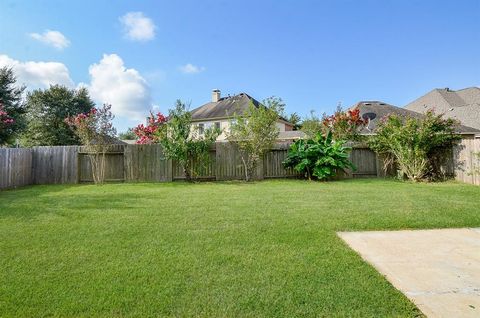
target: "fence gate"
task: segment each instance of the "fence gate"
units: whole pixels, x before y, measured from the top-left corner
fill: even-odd
[[[351,173],[354,178],[377,177],[377,156],[375,152],[367,148],[353,148],[350,156],[352,162],[357,169]]]
[[[125,181],[124,156],[124,145],[114,145],[105,155],[105,182],[121,182]],[[83,147],[80,147],[78,154],[78,163],[77,180],[79,183],[88,182],[93,182],[93,177],[91,161],[89,153],[84,151]]]

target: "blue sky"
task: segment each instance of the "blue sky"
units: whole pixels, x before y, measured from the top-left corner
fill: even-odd
[[[360,100],[374,99],[401,106],[437,87],[461,88],[480,85],[480,0],[470,1],[244,1],[24,1],[2,0],[0,4],[0,54],[6,62],[17,63],[22,80],[30,87],[41,87],[57,81],[75,87],[81,83],[92,88],[97,101],[118,102],[113,105],[117,113],[116,126],[121,131],[138,123],[152,105],[164,112],[179,98],[191,103],[192,108],[209,101],[212,88],[220,88],[223,94],[248,93],[260,100],[273,95],[283,98],[287,105],[287,111],[307,115],[312,109],[318,113],[331,112],[340,101],[346,107]],[[139,18],[140,28],[128,37],[127,13],[135,13],[130,18]],[[45,37],[47,30],[60,32],[63,39]]]

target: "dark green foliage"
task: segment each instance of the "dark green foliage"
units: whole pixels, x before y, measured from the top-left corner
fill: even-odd
[[[285,105],[280,97],[271,97],[263,101],[263,105],[256,107],[252,102],[243,114],[236,114],[230,124],[230,129],[227,133],[228,140],[236,145],[239,149],[245,173],[245,181],[251,181],[255,176],[255,170],[264,154],[272,148],[279,134],[279,130],[276,124],[281,114],[283,113]]]
[[[432,111],[428,111],[423,118],[403,117],[393,114],[383,119],[380,123],[377,129],[376,135],[369,140],[369,145],[373,150],[387,158],[386,162],[396,164],[402,177],[404,176],[413,181],[418,181],[426,179],[433,180],[443,177],[442,166],[448,155],[451,155],[452,147],[461,137],[455,133],[455,128],[458,123],[452,119],[444,119],[442,115],[435,115]]]
[[[25,104],[22,99],[22,94],[25,88],[17,86],[15,74],[11,68],[5,67],[0,68],[0,105],[3,105],[3,110],[8,113],[9,117],[13,118],[14,122],[0,131],[0,145],[13,144],[18,136],[25,127],[25,113],[26,111]]]
[[[308,139],[309,138],[314,138],[317,134],[318,133],[322,133],[323,131],[323,127],[322,120],[317,116],[313,110],[310,112],[310,116],[307,117],[302,121],[300,130],[304,132]]]
[[[165,155],[168,159],[176,160],[182,166],[187,181],[193,180],[208,163],[209,159],[209,150],[212,145],[221,132],[213,127],[205,130],[203,134],[199,134],[198,127],[193,125],[191,121],[191,114],[188,110],[186,105],[179,100],[177,100],[175,107],[169,110],[168,121],[156,131],[157,136],[160,143],[163,147]],[[194,162],[197,164],[192,164]]]
[[[44,90],[35,90],[27,94],[27,107],[28,111],[27,120],[27,129],[24,135],[24,141],[25,145],[30,146],[51,145],[49,146],[62,145],[76,145],[80,143],[78,138],[65,122],[65,118],[76,115],[80,113],[88,113],[95,105],[90,97],[86,88],[74,89],[70,89],[64,86],[56,85]]]
[[[287,121],[293,125],[293,130],[299,130],[301,127],[301,118],[299,114],[295,112],[293,112],[288,116],[286,117]]]
[[[348,152],[352,149],[343,145],[345,141],[339,140],[333,140],[332,133],[328,132],[325,136],[318,132],[314,138],[308,139],[300,139],[293,143],[290,147],[287,158],[284,162],[285,167],[290,167],[297,171],[306,175],[310,179],[315,177],[321,180],[336,176],[337,171],[345,171],[345,169],[354,168],[353,164],[350,162]]]

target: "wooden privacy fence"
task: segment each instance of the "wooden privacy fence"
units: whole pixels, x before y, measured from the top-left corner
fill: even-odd
[[[92,182],[92,171],[89,158],[83,147],[75,146],[58,146],[54,147],[38,147],[23,149],[0,148],[0,189],[11,188],[32,184],[70,184],[86,182]],[[184,174],[179,164],[166,159],[162,149],[161,145],[113,145],[106,155],[106,182],[164,182],[185,179]],[[210,162],[200,171],[199,178],[207,180],[235,180],[244,179],[244,170],[239,151],[236,147],[228,143],[217,143],[210,151]],[[480,176],[471,174],[472,168],[480,165],[480,160],[475,158],[474,153],[480,151],[480,139],[464,139],[454,150],[451,165],[447,170],[455,171],[456,179],[473,184],[480,184]],[[266,154],[261,163],[257,168],[257,175],[259,179],[300,177],[293,169],[285,169],[282,163],[287,156],[288,144],[278,144]],[[374,152],[366,147],[356,145],[349,156],[357,170],[342,176],[344,178],[374,177],[383,177],[382,163]]]
[[[462,139],[458,146],[455,147],[453,153],[454,171],[456,180],[477,185],[480,185],[480,137],[475,139]]]

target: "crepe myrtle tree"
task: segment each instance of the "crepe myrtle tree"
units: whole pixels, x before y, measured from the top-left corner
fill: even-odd
[[[405,117],[394,114],[389,115],[383,118],[378,125],[376,135],[369,139],[369,147],[386,158],[385,162],[389,164],[395,163],[398,167],[399,176],[407,178],[412,181],[433,180],[443,177],[441,171],[442,164],[451,151],[452,147],[460,139],[459,135],[455,133],[455,128],[459,123],[452,119],[444,119],[442,114],[438,115],[433,112],[433,109],[426,112],[424,117],[420,118],[405,116]]]
[[[167,119],[162,113],[158,112],[157,114],[150,113],[150,115],[147,119],[147,125],[141,124],[133,129],[133,132],[136,136],[136,144],[152,144],[159,143],[159,139],[162,135],[160,132],[165,126]]]
[[[331,132],[334,140],[355,141],[359,141],[363,138],[360,134],[360,129],[364,127],[368,122],[360,116],[360,109],[357,107],[351,109],[345,110],[339,105],[336,110],[332,115],[328,115],[324,114],[322,120],[322,131],[325,136],[330,132]]]
[[[209,152],[210,148],[220,133],[219,129],[212,127],[204,130],[203,134],[199,134],[198,127],[192,124],[191,115],[186,104],[177,99],[175,106],[169,110],[168,120],[160,125],[154,132],[155,138],[163,147],[164,156],[168,159],[174,160],[182,167],[186,180],[190,182],[197,178],[202,169],[209,163]]]
[[[240,115],[236,113],[230,123],[230,129],[227,133],[227,139],[238,147],[245,172],[245,181],[250,181],[254,178],[257,165],[267,151],[271,149],[279,134],[279,130],[276,124],[280,116],[284,112],[285,105],[281,99],[277,97],[271,97],[263,101],[262,105],[258,107],[251,103],[246,111]]]
[[[0,103],[0,146],[6,144],[11,134],[11,128],[15,122],[15,121],[5,110],[4,106]]]
[[[100,108],[93,108],[87,113],[81,113],[77,115],[68,117],[65,119],[65,123],[71,128],[85,147],[86,151],[91,163],[92,169],[93,179],[96,184],[102,184],[105,180],[105,160],[106,154],[116,134],[116,131],[112,123],[114,116],[111,111],[111,104],[105,104]]]

